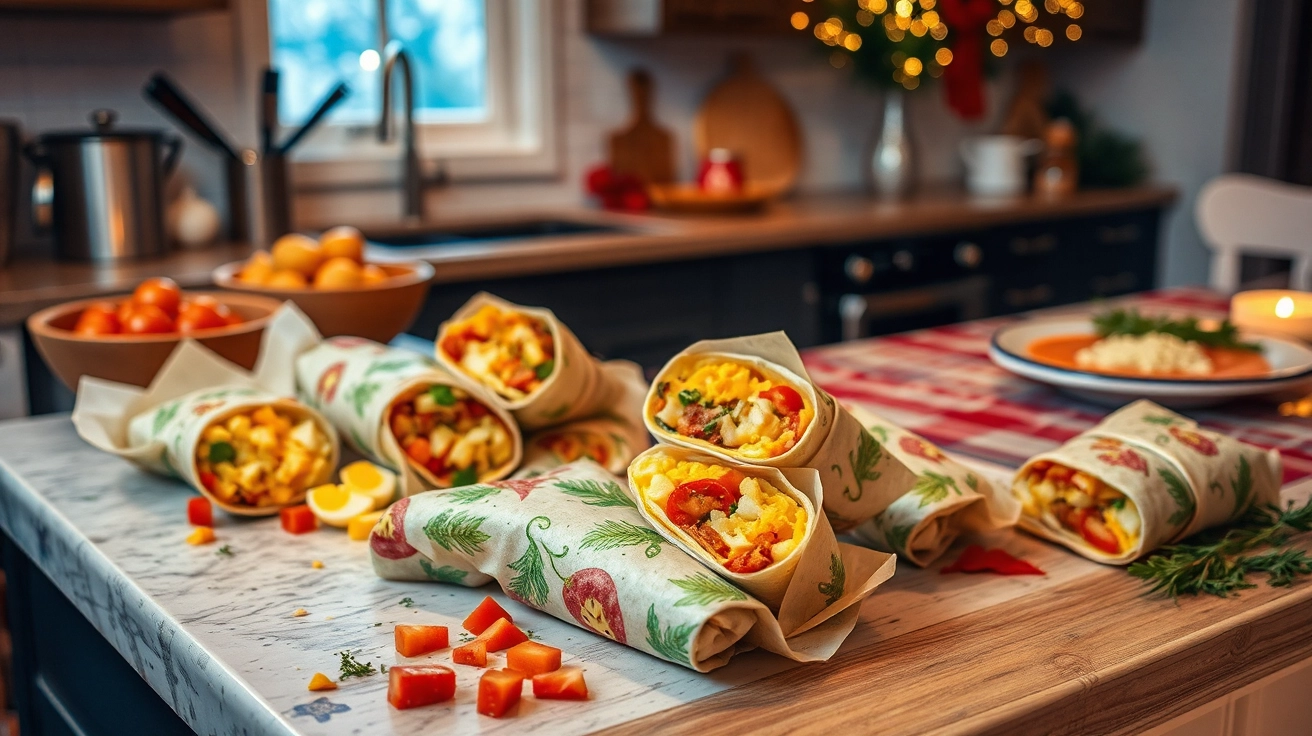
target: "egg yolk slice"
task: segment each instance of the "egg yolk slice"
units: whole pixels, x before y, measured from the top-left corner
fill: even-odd
[[[333,484],[326,484],[311,489],[307,495],[306,502],[312,512],[324,524],[336,527],[347,527],[352,519],[373,509],[373,499],[365,494],[354,492],[344,486]]]
[[[353,492],[361,493],[373,499],[375,509],[382,508],[392,501],[396,488],[396,477],[393,473],[367,461],[362,460],[347,465],[340,471],[340,479],[343,486]]]

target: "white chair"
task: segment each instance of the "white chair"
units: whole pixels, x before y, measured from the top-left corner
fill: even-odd
[[[1195,207],[1196,222],[1208,247],[1213,251],[1210,278],[1211,287],[1227,294],[1239,290],[1241,252],[1253,255],[1292,259],[1291,288],[1312,291],[1312,187],[1298,186],[1248,174],[1226,174],[1212,179],[1200,190]]]

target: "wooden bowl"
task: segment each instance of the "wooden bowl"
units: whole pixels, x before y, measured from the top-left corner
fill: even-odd
[[[93,303],[104,302],[104,298],[74,301],[45,309],[29,317],[27,325],[38,350],[54,374],[75,392],[80,377],[85,375],[144,387],[148,386],[182,338],[178,333],[141,335],[78,336],[71,332],[81,312]],[[247,369],[253,368],[258,355],[263,332],[270,316],[282,305],[280,300],[260,296],[220,292],[187,292],[188,297],[206,293],[246,320],[241,324],[200,332],[197,341],[225,358]]]
[[[378,264],[390,277],[380,284],[348,289],[277,289],[243,283],[236,278],[245,262],[232,262],[219,267],[213,273],[214,282],[222,288],[264,295],[294,302],[315,324],[324,337],[349,335],[387,343],[410,326],[424,303],[435,269],[425,261]]]

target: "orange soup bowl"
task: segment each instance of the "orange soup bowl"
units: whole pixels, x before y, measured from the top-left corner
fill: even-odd
[[[38,351],[54,374],[71,389],[76,390],[79,379],[84,375],[144,387],[148,386],[182,338],[179,333],[155,334],[123,334],[96,336],[78,336],[72,331],[81,313],[92,304],[124,298],[107,299],[102,297],[65,303],[42,310],[29,317],[27,325]],[[187,297],[203,295],[212,296],[242,318],[243,323],[197,332],[194,339],[221,356],[247,369],[253,368],[259,351],[262,335],[269,318],[282,305],[280,299],[227,292],[188,292]]]
[[[349,335],[386,343],[408,328],[423,305],[435,270],[427,261],[376,264],[387,273],[388,279],[376,285],[342,289],[294,289],[272,288],[244,283],[236,277],[246,262],[232,262],[219,267],[213,273],[214,282],[221,288],[263,295],[294,302],[315,324],[324,337]]]

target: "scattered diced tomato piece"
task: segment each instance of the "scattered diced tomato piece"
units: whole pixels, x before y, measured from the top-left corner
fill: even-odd
[[[506,660],[507,668],[522,673],[526,676],[532,676],[558,670],[561,666],[561,653],[559,649],[531,641],[526,641],[512,647],[507,651]]]
[[[196,527],[186,539],[187,543],[193,545],[202,545],[214,542],[216,537],[213,531],[210,527]]]
[[[533,695],[540,699],[587,700],[588,696],[588,691],[582,670],[574,667],[567,667],[551,672],[532,676]]]
[[[281,527],[290,534],[301,534],[316,530],[319,524],[313,513],[307,505],[299,505],[281,509],[280,513]]]
[[[487,649],[492,652],[504,650],[529,640],[528,636],[508,620],[499,618],[478,637],[487,643]]]
[[[481,639],[476,639],[453,649],[452,658],[454,663],[482,667],[487,667],[487,642]]]
[[[412,625],[396,625],[394,631],[395,646],[398,653],[406,657],[415,657],[445,648],[449,645],[448,630],[446,626]]]
[[[207,471],[201,471],[199,478],[203,487],[209,491],[213,492],[216,486],[218,479],[214,473]]]
[[[313,691],[321,691],[334,690],[338,689],[338,685],[324,674],[315,672],[308,686],[308,690]]]
[[[203,497],[196,497],[189,500],[187,510],[189,523],[194,526],[205,527],[213,527],[213,511],[211,502],[207,499]]]
[[[508,670],[488,670],[480,677],[477,699],[477,713],[496,718],[500,718],[520,701],[524,679],[521,673]]]
[[[472,611],[462,624],[464,629],[476,635],[480,635],[499,619],[504,619],[509,622],[513,623],[513,618],[492,597],[488,596]]]
[[[452,699],[455,693],[456,685],[455,673],[452,669],[439,665],[412,665],[410,666],[393,666],[389,670],[388,702],[397,709],[405,709],[427,705]]]
[[[432,456],[430,443],[428,439],[423,437],[417,437],[408,442],[404,449],[407,455],[413,460],[421,465],[427,463]]]

